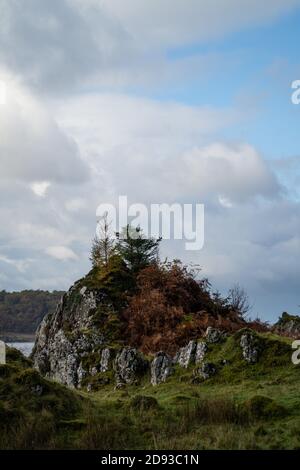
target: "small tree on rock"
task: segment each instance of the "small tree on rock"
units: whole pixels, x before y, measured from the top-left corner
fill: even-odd
[[[111,231],[111,224],[106,213],[98,224],[97,234],[94,239],[92,245],[90,257],[93,267],[107,267],[110,259],[113,254],[115,254],[115,241],[113,238]]]
[[[248,295],[244,288],[242,288],[239,284],[235,284],[230,290],[229,288],[228,299],[231,308],[235,311],[243,318],[245,318],[252,307],[250,303]]]
[[[158,261],[158,251],[161,238],[157,239],[151,238],[145,238],[142,231],[139,227],[134,228],[129,225],[127,225],[121,233],[117,233],[117,244],[116,248],[118,253],[125,262],[132,272],[136,274],[137,272],[153,263]]]

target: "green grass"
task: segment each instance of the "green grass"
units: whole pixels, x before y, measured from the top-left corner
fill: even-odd
[[[239,345],[241,331],[218,345],[210,345],[207,360],[216,364],[218,371],[214,377],[200,383],[193,383],[195,365],[186,369],[176,368],[175,373],[166,383],[153,387],[149,382],[149,375],[142,378],[139,384],[115,391],[113,381],[100,383],[98,391],[91,393],[70,391],[56,384],[46,381],[29,369],[30,363],[13,352],[8,365],[0,368],[0,407],[1,427],[5,420],[16,423],[15,428],[6,424],[8,431],[5,438],[0,433],[0,448],[54,448],[100,449],[300,449],[300,367],[292,364],[290,341],[270,334],[257,335],[260,351],[260,358],[257,364],[252,365],[244,363]],[[42,380],[46,392],[39,397],[31,395],[31,387]],[[221,364],[223,359],[227,361],[226,365]]]

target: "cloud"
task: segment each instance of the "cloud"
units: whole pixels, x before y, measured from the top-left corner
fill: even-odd
[[[274,0],[265,5],[257,0],[244,0],[242,9],[240,0],[172,0],[144,2],[137,0],[55,0],[49,2],[26,0],[26,8],[21,0],[0,0],[0,81],[5,82],[6,94],[0,105],[0,198],[3,202],[0,209],[1,267],[0,279],[2,288],[66,288],[89,269],[89,248],[96,224],[95,208],[102,202],[115,202],[120,194],[127,194],[130,202],[205,202],[205,246],[201,252],[185,252],[181,243],[163,243],[163,254],[201,264],[216,286],[224,291],[237,280],[246,287],[261,313],[274,317],[282,309],[294,309],[299,289],[299,185],[298,159],[279,161],[272,165],[248,141],[227,141],[223,135],[238,123],[239,129],[249,116],[249,107],[242,109],[190,106],[165,100],[157,101],[138,96],[137,91],[149,86],[175,94],[173,85],[180,83],[191,93],[187,85],[192,81],[206,84],[213,71],[219,78],[230,60],[235,61],[234,53],[217,54],[209,47],[227,35],[275,20],[300,4],[299,0]],[[202,45],[206,53],[189,54],[189,45]]]
[[[255,303],[255,312],[274,318],[283,308],[295,310],[298,288],[294,285],[299,276],[299,204],[286,198],[274,173],[256,149],[246,143],[228,143],[217,138],[223,127],[240,119],[240,115],[228,109],[201,108],[120,95],[93,95],[89,97],[68,98],[63,103],[52,103],[51,111],[62,133],[74,141],[87,166],[92,168],[90,179],[78,185],[63,184],[54,180],[45,198],[37,197],[28,186],[27,181],[3,182],[0,186],[0,197],[8,202],[0,208],[0,217],[7,222],[1,226],[2,256],[23,263],[26,269],[22,274],[16,265],[3,261],[2,286],[8,288],[66,288],[89,269],[89,249],[96,225],[96,208],[100,202],[115,202],[119,194],[127,194],[130,202],[205,202],[205,248],[199,252],[184,252],[184,242],[164,243],[162,249],[163,256],[179,257],[188,262],[199,263],[203,268],[203,274],[211,278],[215,286],[225,292],[237,280],[246,287]],[[279,291],[289,293],[278,298]],[[62,276],[61,261],[64,267]]]
[[[1,167],[0,180],[7,179],[17,179],[34,183],[42,181],[76,184],[83,182],[88,178],[88,168],[81,158],[75,143],[72,139],[66,136],[47,110],[46,106],[36,98],[23,86],[9,74],[2,72],[5,77],[7,92],[6,103],[0,106],[0,149]]]
[[[45,252],[49,255],[56,259],[61,261],[70,260],[77,260],[78,256],[75,254],[73,250],[68,247],[64,246],[52,246],[46,248]]]
[[[181,165],[181,186],[188,179],[189,188],[194,187],[201,194],[204,198],[220,193],[222,202],[234,201],[236,203],[240,203],[250,198],[258,196],[264,196],[268,198],[272,198],[280,192],[280,187],[274,175],[261,156],[253,147],[248,144],[234,144],[230,145],[226,143],[217,142],[201,148],[196,148],[184,154],[182,160],[178,162],[178,169]]]
[[[118,18],[120,22],[134,36],[137,41],[143,39],[146,43],[157,44],[163,44],[170,47],[180,44],[212,40],[253,25],[258,25],[273,20],[299,4],[299,0],[276,0],[263,4],[258,0],[244,0],[242,9],[240,0],[191,0],[187,1],[177,0],[153,0],[149,2],[141,2],[137,0],[129,0],[125,2],[121,0],[104,0],[102,3],[113,16]]]
[[[299,0],[274,0],[263,5],[259,0],[244,0],[242,9],[239,0],[184,0],[155,0],[144,2],[137,0],[55,0],[46,3],[39,0],[27,0],[25,9],[22,0],[0,0],[1,17],[0,22],[0,51],[2,63],[16,74],[20,75],[33,87],[49,92],[53,91],[68,92],[75,86],[87,86],[94,77],[94,83],[117,86],[149,80],[149,70],[157,70],[156,80],[160,81],[160,77],[171,76],[165,68],[165,64],[173,66],[166,56],[169,49],[218,39],[242,29],[272,21],[300,4]],[[203,73],[206,68],[204,63],[200,67]],[[185,70],[188,64],[184,62]]]
[[[221,128],[242,119],[241,114],[230,109],[220,110],[205,107],[187,106],[174,103],[165,103],[121,95],[93,94],[92,96],[69,99],[55,111],[58,120],[65,131],[70,133],[76,141],[82,154],[86,155],[97,176],[101,175],[118,194],[127,194],[141,202],[159,199],[163,201],[194,200],[201,202],[215,201],[217,196],[238,203],[260,196],[273,199],[280,193],[280,187],[275,176],[262,157],[253,147],[245,143],[213,142]],[[153,184],[157,190],[153,195]]]
[[[50,187],[51,183],[47,181],[44,181],[40,182],[35,182],[30,185],[31,188],[34,193],[35,194],[39,197],[45,197],[48,189]]]

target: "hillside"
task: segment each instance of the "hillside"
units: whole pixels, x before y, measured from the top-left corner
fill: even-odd
[[[31,339],[35,333],[37,328],[44,316],[55,309],[58,302],[63,294],[63,292],[57,291],[52,292],[37,290],[27,290],[19,292],[12,292],[0,291],[0,339],[4,339],[8,341],[10,339]]]
[[[149,368],[132,383],[119,388],[115,385],[113,370],[96,374],[91,392],[87,392],[85,388],[73,391],[45,379],[32,369],[30,361],[25,360],[14,350],[9,350],[7,366],[0,366],[0,448],[49,449],[176,449],[300,449],[300,401],[299,397],[300,377],[300,367],[292,365],[290,340],[268,333],[254,333],[246,329],[223,338],[216,343],[209,343],[204,363],[216,365],[216,372],[209,377],[200,376],[200,365],[192,361],[183,366],[178,363],[173,366],[173,374],[158,385],[151,385],[151,369]],[[253,343],[259,352],[256,362],[248,362],[245,358],[241,344],[242,335],[253,334]]]
[[[16,428],[6,427],[6,441],[1,445],[7,448],[20,441],[23,448],[126,449],[295,449],[300,447],[300,401],[299,397],[300,367],[292,362],[292,339],[278,335],[264,323],[247,321],[244,315],[245,297],[235,293],[224,297],[214,291],[208,280],[200,278],[199,273],[177,261],[161,262],[154,252],[157,242],[140,238],[123,241],[106,257],[97,248],[92,270],[84,277],[76,282],[63,296],[56,309],[44,317],[38,329],[31,362],[26,362],[27,372],[14,368],[9,374],[3,365],[1,400],[4,400],[4,417],[12,402],[15,409],[26,407],[30,411],[29,421],[35,422],[37,409],[47,417],[37,421],[38,434],[44,437],[31,444],[25,437],[32,434],[32,429],[21,424],[16,436]],[[75,408],[70,408],[64,401],[66,396],[73,397]],[[297,320],[284,315],[279,324],[291,321],[297,326]],[[52,401],[55,409],[61,409],[59,416],[47,406]],[[11,390],[16,400],[7,399],[7,390]],[[45,411],[42,405],[45,396]]]

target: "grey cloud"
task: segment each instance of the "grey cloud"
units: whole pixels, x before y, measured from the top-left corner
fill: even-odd
[[[205,42],[248,27],[273,20],[300,4],[300,0],[274,0],[270,3],[263,4],[258,0],[244,0],[242,9],[239,0],[212,0],[208,1],[156,0],[145,2],[138,0],[55,0],[48,1],[30,0],[0,0],[0,51],[2,64],[23,77],[30,85],[47,92],[71,91],[75,85],[119,87],[149,82],[149,73],[144,73],[151,63],[151,77],[156,69],[156,81],[175,79],[181,73],[166,57],[166,51],[170,48],[197,42]],[[211,59],[200,57],[198,63],[182,64],[186,72],[186,66],[190,68],[190,75],[195,71],[205,73]]]
[[[114,66],[115,54],[121,60],[122,52],[127,40],[127,35],[119,24],[106,14],[99,5],[81,9],[77,7],[75,1],[59,0],[44,1],[36,0],[12,0],[0,0],[1,17],[0,22],[0,40],[1,62],[11,70],[22,76],[33,86],[47,91],[56,90],[69,90],[74,84],[100,69]]]
[[[82,160],[76,143],[62,131],[43,105],[34,98],[21,86],[8,79],[7,84],[8,89],[7,96],[7,104],[1,105],[0,122],[1,131],[0,136],[0,150],[1,170],[0,179],[18,179],[30,182],[37,181],[62,182],[71,184],[80,183],[89,178],[89,168]]]

